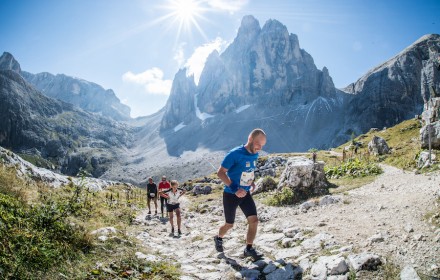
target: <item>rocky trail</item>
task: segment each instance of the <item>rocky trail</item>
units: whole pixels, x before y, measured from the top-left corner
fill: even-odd
[[[190,212],[191,196],[184,197],[182,204],[183,219],[182,236],[170,236],[170,226],[168,220],[156,215],[147,215],[148,210],[141,212],[137,218],[137,225],[132,234],[141,240],[151,255],[138,254],[138,256],[153,260],[160,259],[180,263],[183,274],[182,279],[349,279],[350,274],[356,273],[356,279],[386,279],[384,269],[374,271],[380,264],[383,268],[388,263],[393,263],[400,273],[401,279],[420,279],[413,273],[417,272],[422,279],[440,279],[440,229],[427,222],[425,214],[433,210],[440,196],[440,177],[438,172],[425,175],[420,175],[383,165],[384,173],[373,182],[364,186],[341,194],[314,199],[300,205],[289,207],[271,207],[258,203],[260,225],[255,244],[258,250],[265,254],[265,258],[256,262],[242,258],[246,228],[244,216],[238,211],[235,226],[224,239],[225,253],[220,255],[214,248],[213,237],[224,220],[220,198],[209,201],[198,206],[204,211]]]

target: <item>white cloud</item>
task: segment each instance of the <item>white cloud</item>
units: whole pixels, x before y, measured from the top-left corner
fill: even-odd
[[[209,6],[213,8],[227,11],[232,14],[242,9],[244,6],[248,4],[249,0],[208,0],[207,2]]]
[[[164,80],[163,77],[164,75],[162,70],[156,67],[150,69],[138,74],[134,74],[133,72],[129,71],[123,74],[122,78],[124,82],[140,85],[142,85],[146,91],[146,93],[150,94],[169,95],[172,85],[172,80]]]
[[[177,62],[179,67],[180,67],[184,64],[185,60],[184,55],[184,46],[187,44],[185,43],[181,43],[174,51],[174,55],[173,59]]]
[[[194,75],[194,79],[196,84],[198,84],[202,70],[204,68],[207,57],[216,49],[219,53],[228,43],[219,37],[218,37],[213,41],[203,45],[197,48],[192,55],[187,61],[184,66],[188,68],[187,75]]]

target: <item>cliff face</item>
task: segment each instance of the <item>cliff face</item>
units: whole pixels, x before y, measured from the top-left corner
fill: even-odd
[[[352,95],[345,108],[346,114],[344,126],[353,129],[356,134],[362,133],[373,127],[381,128],[388,127],[421,113],[424,105],[430,97],[440,93],[440,71],[437,71],[438,57],[440,50],[440,35],[434,34],[424,36],[390,60],[371,70],[354,83],[343,89]]]
[[[86,170],[95,176],[100,176],[105,170],[107,165],[113,160],[117,161],[117,154],[120,149],[130,145],[131,141],[130,128],[104,117],[86,112],[70,104],[45,96],[27,82],[16,72],[12,70],[0,70],[0,120],[0,146],[46,161],[47,165],[51,168],[69,175],[76,175],[80,169]]]
[[[193,85],[193,78],[178,73],[164,115],[160,131],[177,130],[173,140],[166,139],[174,148],[176,139],[180,139],[183,147],[194,149],[194,142],[213,148],[230,147],[255,127],[261,127],[275,136],[269,140],[266,148],[275,152],[303,151],[312,148],[328,148],[342,143],[350,139],[352,133],[358,134],[366,132],[372,127],[388,127],[421,113],[424,104],[434,92],[440,93],[440,81],[437,69],[440,40],[440,35],[428,35],[421,38],[393,58],[368,72],[356,82],[341,90],[335,88],[327,68],[317,69],[312,58],[305,50],[301,49],[296,35],[288,33],[287,28],[276,20],[268,20],[262,28],[253,16],[245,16],[233,43],[221,54],[215,51],[208,57],[198,85]],[[171,154],[180,154],[177,150],[170,149]],[[231,135],[231,129],[241,136]],[[218,136],[216,141],[211,140],[214,134]],[[228,135],[226,140],[221,135]]]
[[[195,100],[196,86],[193,77],[186,77],[186,69],[181,69],[175,76],[169,98],[166,104],[165,109],[165,113],[161,123],[162,128],[168,129],[176,126],[181,123],[188,123],[192,121],[196,115],[195,106]]]
[[[46,72],[44,73],[34,74],[21,70],[20,65],[10,53],[4,52],[0,59],[0,70],[10,70],[22,76],[28,82],[45,95],[77,106],[87,111],[100,114],[115,120],[130,120],[130,108],[119,101],[112,89],[106,90],[98,84],[75,78],[61,74],[55,75]]]
[[[30,83],[36,87],[41,92],[47,96],[54,98],[73,104],[87,111],[100,114],[111,118],[115,120],[126,120],[130,119],[130,108],[126,105],[122,104],[111,89],[105,90],[104,88],[97,84],[80,79],[67,76],[62,74],[54,75],[47,73],[32,74],[24,71],[20,74]]]
[[[181,110],[180,115],[170,111],[165,113],[165,119],[169,113],[174,116],[174,122],[166,122],[164,129],[177,125],[185,117],[189,110],[193,113],[198,109],[203,113],[213,115],[230,113],[245,105],[269,106],[274,108],[279,106],[298,105],[303,103],[312,102],[319,97],[326,98],[335,98],[337,92],[326,68],[321,71],[317,69],[311,56],[305,51],[300,49],[297,35],[289,34],[286,27],[276,20],[269,20],[261,29],[257,20],[251,16],[245,16],[243,20],[235,40],[221,55],[214,51],[208,58],[197,87],[182,87],[182,82],[185,78],[178,74],[179,81],[174,84],[168,103],[175,107],[183,107],[185,102],[192,105],[185,110]],[[197,103],[194,107],[192,102],[188,102],[185,97],[197,96]]]

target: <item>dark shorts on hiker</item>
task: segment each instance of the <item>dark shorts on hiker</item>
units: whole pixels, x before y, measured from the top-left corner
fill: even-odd
[[[176,204],[167,204],[169,203],[166,204],[167,212],[173,212],[175,210],[180,208],[180,203]]]
[[[156,193],[149,193],[148,192],[147,197],[148,200],[152,200],[157,199],[157,195],[159,194]]]
[[[257,215],[256,205],[250,193],[249,192],[242,198],[237,197],[235,194],[231,194],[223,191],[223,203],[225,218],[226,223],[233,224],[235,220],[236,212],[237,208],[240,207],[244,214],[245,214],[246,218],[250,216]]]

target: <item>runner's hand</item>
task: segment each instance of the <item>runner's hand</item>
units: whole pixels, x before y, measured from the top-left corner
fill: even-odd
[[[255,184],[254,181],[251,185],[251,187],[250,192],[253,193],[255,189]]]
[[[237,192],[234,194],[238,197],[241,198],[247,195],[245,194],[247,193],[244,189],[240,188],[239,188]]]

